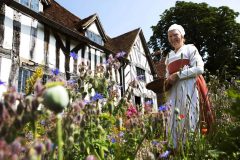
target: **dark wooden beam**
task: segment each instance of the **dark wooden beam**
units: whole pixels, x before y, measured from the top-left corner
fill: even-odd
[[[70,29],[58,23],[53,20],[50,19],[43,15],[43,13],[38,13],[13,0],[2,0],[5,4],[15,9],[36,19],[40,22],[41,22],[46,25],[52,28],[53,28],[58,31],[69,36],[73,39],[78,41],[82,41],[89,44],[94,46],[106,52],[107,53],[114,53],[114,52],[90,40],[86,37],[73,30]]]

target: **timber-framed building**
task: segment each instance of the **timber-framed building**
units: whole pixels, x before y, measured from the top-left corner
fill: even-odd
[[[93,71],[97,65],[107,60],[108,55],[120,52],[126,52],[128,55],[124,57],[127,63],[122,64],[118,71],[116,81],[122,86],[121,93],[123,95],[131,81],[136,77],[142,75],[139,87],[133,91],[132,100],[135,104],[141,104],[150,99],[156,102],[156,93],[146,89],[145,85],[153,80],[154,69],[151,63],[149,50],[146,43],[142,30],[139,28],[129,31],[116,37],[110,38],[105,31],[97,14],[91,15],[85,18],[80,18],[63,7],[53,0],[0,0],[0,80],[10,85],[15,85],[20,93],[24,91],[26,79],[35,71],[36,67],[40,64],[44,66],[44,75],[50,74],[52,69],[57,68],[66,79],[70,79],[72,75],[77,74],[78,68],[78,63],[83,60],[88,60]],[[78,59],[73,59],[70,55],[71,52],[77,53]]]

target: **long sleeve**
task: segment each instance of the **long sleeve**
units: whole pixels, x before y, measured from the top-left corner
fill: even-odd
[[[192,45],[188,45],[188,54],[190,62],[189,66],[184,66],[182,70],[177,73],[179,77],[181,80],[184,79],[195,77],[199,75],[203,74],[204,70],[204,64],[202,58],[199,53],[196,47]]]

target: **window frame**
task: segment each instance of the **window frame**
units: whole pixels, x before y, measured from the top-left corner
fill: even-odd
[[[25,6],[34,11],[39,12],[39,4],[40,6],[39,2],[40,4],[39,0],[16,0],[17,2]],[[26,4],[27,2],[29,4]],[[25,1],[26,3],[24,3]]]
[[[143,78],[137,79],[144,82],[146,82],[146,71],[145,70],[141,68],[136,66],[136,73],[137,77],[142,76],[143,74]]]

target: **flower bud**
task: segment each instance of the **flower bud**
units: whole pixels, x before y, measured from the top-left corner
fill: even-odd
[[[43,98],[44,98],[43,103],[47,107],[51,110],[57,113],[61,112],[67,106],[69,102],[69,98],[67,90],[62,86],[58,85],[58,86],[51,87],[47,89],[44,93]]]

